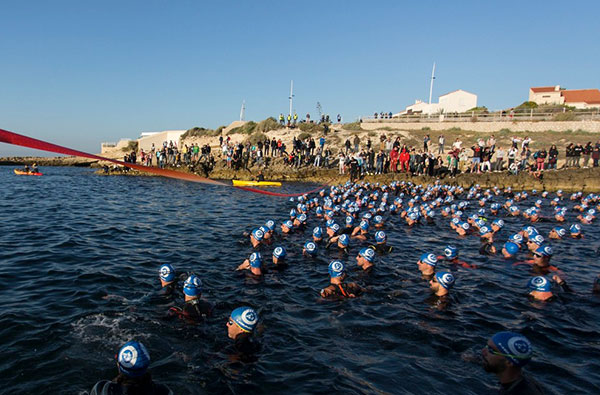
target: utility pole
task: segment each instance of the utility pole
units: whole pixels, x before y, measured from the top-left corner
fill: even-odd
[[[293,96],[294,98],[293,91],[293,80],[291,80],[290,94],[289,98],[290,102],[289,113],[290,118],[292,118],[293,114],[292,115],[293,101]]]
[[[435,62],[433,63],[433,67],[430,84],[429,100],[429,104],[431,104],[432,97],[433,85],[435,77]]]
[[[245,113],[245,100],[243,100],[241,108],[240,117],[240,121],[244,121]]]

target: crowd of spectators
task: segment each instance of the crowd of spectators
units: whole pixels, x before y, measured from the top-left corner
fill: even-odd
[[[375,143],[369,138],[361,138],[357,135],[346,139],[341,147],[331,147],[324,134],[316,139],[312,137],[301,139],[294,137],[289,148],[281,139],[269,138],[253,142],[233,142],[230,137],[219,136],[219,157],[225,166],[234,170],[247,169],[253,166],[265,167],[270,165],[275,158],[282,158],[283,164],[295,168],[307,167],[326,168],[337,167],[339,174],[349,174],[353,180],[367,174],[376,174],[406,172],[415,175],[441,176],[446,175],[453,177],[460,173],[510,172],[515,175],[522,171],[537,172],[557,169],[559,150],[554,143],[549,148],[531,149],[532,138],[513,137],[507,146],[498,145],[493,133],[486,139],[481,138],[467,148],[458,137],[448,148],[443,134],[438,135],[436,147],[428,133],[423,139],[423,148],[407,144],[398,137],[388,137],[383,133]],[[206,172],[214,167],[215,161],[209,144],[200,147],[197,143],[185,144],[179,149],[175,143],[165,141],[159,150],[153,145],[148,153],[141,149],[138,155],[134,152],[125,156],[125,161],[135,163],[138,157],[142,164],[149,166],[155,165],[161,168],[168,166],[178,167],[184,165],[191,167],[201,165]],[[577,167],[598,167],[600,159],[600,140],[595,144],[589,141],[586,145],[571,143],[566,146],[564,168]]]

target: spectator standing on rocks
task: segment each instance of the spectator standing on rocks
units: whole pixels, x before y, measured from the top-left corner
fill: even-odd
[[[593,160],[593,167],[598,167],[598,165],[600,158],[600,140],[599,140],[594,147],[591,156]]]
[[[558,155],[558,151],[556,145],[552,145],[549,150],[548,155],[548,169],[556,169]]]
[[[438,141],[438,154],[443,154],[444,152],[444,150],[445,138],[443,134],[439,136]]]
[[[496,151],[496,160],[493,171],[502,171],[503,167],[503,163],[505,155],[505,151],[502,147],[498,147]]]
[[[345,142],[345,153],[347,156],[351,148],[351,143],[349,138],[347,138]]]
[[[583,152],[583,148],[581,144],[578,143],[573,149],[574,162],[574,166],[580,167],[580,162],[581,156]]]
[[[360,139],[358,135],[359,134],[355,135],[353,142],[354,144],[354,152],[357,153],[359,152]]]
[[[589,160],[593,149],[591,141],[586,144],[586,145],[583,149],[583,153],[582,151],[583,157],[583,168],[588,168]]]
[[[423,148],[424,152],[428,152],[428,144],[430,141],[431,140],[429,134],[426,134],[423,141]]]

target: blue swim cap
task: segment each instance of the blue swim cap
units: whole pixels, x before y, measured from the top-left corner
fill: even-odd
[[[454,218],[451,220],[451,224],[452,223],[456,225],[459,225],[460,221],[460,219],[458,218]]]
[[[304,244],[304,248],[308,254],[313,255],[317,252],[317,246],[314,242],[310,241]]]
[[[552,229],[558,234],[558,236],[562,238],[562,237],[566,236],[566,229],[563,228],[559,226],[557,226]]]
[[[286,220],[283,224],[284,226],[290,229],[293,229],[293,222],[290,220]]]
[[[297,217],[297,220],[303,223],[306,222],[307,218],[306,214],[303,213],[301,214]]]
[[[320,206],[316,208],[316,211],[315,209],[316,214],[322,214],[323,212],[322,206],[321,208]]]
[[[486,226],[481,226],[479,232],[480,230],[480,235],[484,235],[491,232],[491,229],[490,228]]]
[[[293,209],[291,209],[289,214],[291,218],[295,218],[296,216],[296,210],[292,208]]]
[[[509,239],[510,241],[515,243],[517,244],[521,244],[523,240],[523,238],[520,234],[516,233],[518,234],[513,234]]]
[[[421,255],[420,260],[420,261],[429,265],[435,267],[437,263],[437,257],[433,254],[429,253],[425,253]]]
[[[513,242],[509,241],[504,244],[504,249],[511,255],[515,255],[519,250],[519,246]]]
[[[485,216],[485,210],[486,209],[482,208],[478,210],[478,215],[481,216]]]
[[[322,229],[318,226],[314,228],[312,234],[317,238],[321,238],[323,234],[323,233]]]
[[[273,231],[275,228],[275,222],[272,220],[268,220],[265,225],[270,231]]]
[[[458,253],[458,249],[454,246],[450,246],[449,244],[444,250],[444,255],[448,258],[453,258],[457,257]]]
[[[344,247],[348,246],[350,237],[346,234],[343,234],[339,236],[338,240],[339,244],[343,245]]]
[[[493,224],[499,227],[499,228],[503,228],[505,224],[504,220],[500,219],[497,219],[492,222],[492,224]]]
[[[499,210],[500,206],[500,204],[498,203],[494,203],[490,205],[492,206],[490,207],[491,209],[496,211]]]
[[[441,272],[437,272],[435,273],[435,277],[438,283],[444,288],[449,290],[453,287],[455,280],[455,278],[451,273],[443,271]]]
[[[532,346],[527,338],[520,334],[512,332],[499,332],[492,337],[492,341],[509,362],[518,367],[523,367],[531,360],[532,352]]]
[[[581,233],[581,226],[578,224],[572,224],[570,228],[570,233],[576,235]]]
[[[202,290],[202,284],[200,278],[195,275],[191,275],[185,280],[184,284],[183,291],[185,295],[190,296],[196,296],[200,294]]]
[[[536,237],[534,236],[539,234],[539,233],[535,227],[531,226],[526,226],[522,229],[525,230],[530,238],[532,237]]]
[[[260,230],[264,233],[262,234],[266,234],[269,230],[266,226],[262,226],[258,229]]]
[[[262,240],[264,236],[264,232],[262,230],[258,229],[254,229],[252,232],[252,236],[258,241],[260,241]]]
[[[384,231],[379,231],[375,233],[375,239],[377,243],[381,243],[386,241],[387,237]]]
[[[545,277],[541,276],[534,276],[536,277],[531,278],[528,283],[528,288],[531,290],[542,292],[549,292],[551,289],[551,284]]]
[[[373,220],[375,224],[379,224],[383,223],[383,217],[380,215],[376,215]]]
[[[530,241],[538,245],[542,245],[544,242],[544,238],[542,235],[538,234],[534,235],[536,236],[530,237]]]
[[[552,256],[553,254],[553,250],[551,246],[547,245],[542,245],[536,249],[535,253],[539,254],[543,256]]]
[[[336,223],[334,223],[331,227],[331,229],[335,232],[333,233],[338,233],[340,229],[340,226]]]
[[[252,332],[254,329],[258,321],[258,316],[256,312],[253,308],[249,307],[238,307],[232,311],[231,315],[231,319],[245,332]]]
[[[348,226],[352,226],[354,223],[354,218],[351,216],[346,216],[345,221],[346,225]]]
[[[118,367],[119,371],[129,377],[137,377],[141,376],[145,373],[150,364],[150,357],[148,352],[142,343],[135,341],[129,341],[120,348],[117,359],[118,361]]]
[[[279,246],[275,248],[273,252],[273,257],[278,258],[278,259],[285,258],[287,254],[285,248],[280,246]]]
[[[359,225],[361,230],[368,231],[369,229],[369,222],[366,220],[362,220]]]
[[[175,271],[173,267],[169,264],[162,264],[159,270],[159,275],[160,279],[166,282],[174,281],[175,277]]]
[[[417,220],[418,216],[416,212],[410,212],[410,215],[409,213],[408,218],[414,221]]]
[[[250,256],[249,258],[250,266],[254,268],[260,268],[262,264],[262,257],[260,253],[258,252],[253,252]]]
[[[345,268],[344,264],[340,261],[338,260],[334,260],[336,261],[331,261],[328,267],[328,269],[330,277],[334,277],[333,278],[342,276],[345,270]]]
[[[470,225],[466,222],[462,222],[460,225],[461,228],[465,230],[465,231],[470,229]]]
[[[373,249],[369,248],[362,248],[359,253],[359,255],[366,259],[369,262],[373,262],[375,256],[375,252]]]

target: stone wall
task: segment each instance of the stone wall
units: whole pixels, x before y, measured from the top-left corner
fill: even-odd
[[[374,130],[388,127],[397,130],[421,130],[424,128],[428,128],[433,131],[447,130],[453,128],[458,128],[465,130],[480,132],[498,132],[499,130],[506,129],[516,132],[541,132],[550,130],[557,131],[565,131],[570,130],[574,131],[580,129],[589,132],[596,133],[600,133],[600,121],[593,121],[589,120],[583,121],[548,121],[528,122],[524,121],[512,122],[412,122],[387,122],[383,120],[375,122],[373,121],[361,123],[361,127],[365,130]]]

